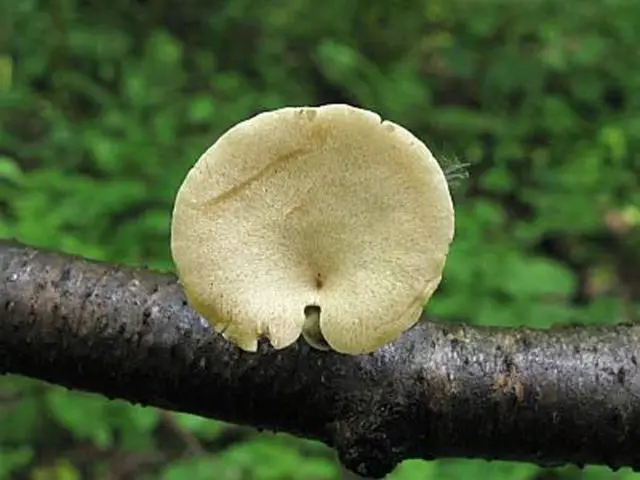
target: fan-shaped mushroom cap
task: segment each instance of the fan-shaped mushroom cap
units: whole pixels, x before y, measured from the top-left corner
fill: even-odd
[[[179,277],[191,306],[218,330],[244,350],[256,351],[258,338],[265,336],[277,350],[293,344],[303,332],[310,345],[350,354],[370,352],[389,342],[416,323],[423,305],[437,289],[454,231],[454,211],[445,175],[427,147],[407,130],[368,111],[346,105],[327,105],[319,107],[285,108],[260,114],[232,127],[203,154],[186,177],[178,193],[173,214],[171,246]]]

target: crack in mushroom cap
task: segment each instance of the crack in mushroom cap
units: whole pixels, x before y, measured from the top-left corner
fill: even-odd
[[[171,247],[178,274],[190,305],[216,329],[244,350],[256,352],[258,339],[265,336],[277,350],[293,344],[303,332],[310,345],[350,354],[369,353],[388,343],[417,322],[422,306],[437,289],[454,231],[454,210],[445,174],[427,147],[407,130],[371,112],[346,105],[327,105],[318,107],[289,107],[263,113],[233,126],[204,153],[188,173],[176,197],[172,220]]]

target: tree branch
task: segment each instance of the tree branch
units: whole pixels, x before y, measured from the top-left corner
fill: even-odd
[[[637,468],[640,463],[640,340],[640,326],[624,325],[603,328],[571,327],[543,331],[443,325],[424,321],[394,342],[373,354],[354,357],[312,350],[301,341],[279,353],[261,344],[258,354],[244,353],[218,336],[189,308],[174,276],[103,264],[60,254],[43,252],[12,243],[0,242],[0,372],[20,374],[62,385],[141,403],[324,441],[337,449],[342,462],[350,469],[362,475],[382,477],[404,458],[473,457],[542,463],[594,463]]]

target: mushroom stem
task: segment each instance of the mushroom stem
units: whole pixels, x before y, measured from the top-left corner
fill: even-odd
[[[311,346],[317,349],[326,351],[330,350],[330,347],[323,335],[320,328],[320,323],[321,307],[314,305],[307,305],[304,309],[305,320],[302,332],[305,339]]]

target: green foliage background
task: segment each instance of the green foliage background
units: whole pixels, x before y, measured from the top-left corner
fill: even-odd
[[[0,52],[0,237],[104,260],[171,270],[168,229],[173,196],[192,162],[228,127],[260,111],[287,105],[345,102],[367,107],[413,130],[442,158],[470,163],[470,178],[457,189],[457,234],[440,291],[427,308],[444,321],[543,327],[562,322],[608,323],[640,319],[640,59],[638,55],[640,3],[632,0],[528,0],[524,2],[493,0],[345,0],[230,1],[174,0],[83,2],[76,0],[11,0],[0,7],[0,37],[7,48]],[[332,454],[323,445],[67,391],[33,381],[8,376],[0,379],[0,478],[67,479],[85,478],[236,479],[341,479]],[[542,470],[527,464],[450,460],[430,462],[406,461],[389,479],[640,479],[640,475],[603,468]]]

